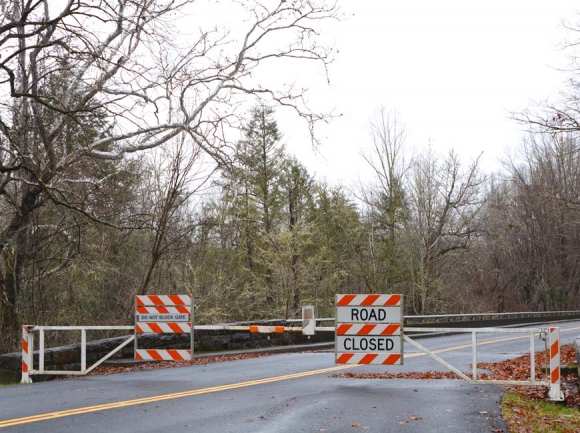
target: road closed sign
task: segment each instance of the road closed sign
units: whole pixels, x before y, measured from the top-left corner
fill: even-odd
[[[336,364],[374,364],[391,365],[403,363],[402,325],[403,317],[403,295],[376,294],[370,295],[346,294],[336,296],[336,334],[335,339],[336,349]]]

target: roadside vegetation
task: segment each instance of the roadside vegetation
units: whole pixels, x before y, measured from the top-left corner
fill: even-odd
[[[576,408],[571,408],[557,404],[534,400],[527,397],[516,392],[510,391],[505,394],[502,404],[502,411],[504,419],[509,427],[509,432],[514,433],[577,433],[580,429],[580,411]]]

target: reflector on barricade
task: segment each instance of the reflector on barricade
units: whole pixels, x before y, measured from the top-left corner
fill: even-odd
[[[284,326],[266,326],[250,325],[249,328],[249,332],[258,333],[283,333],[284,331]]]

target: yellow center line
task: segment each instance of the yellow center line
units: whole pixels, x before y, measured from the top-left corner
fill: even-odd
[[[4,421],[0,421],[0,428],[8,427],[40,421],[54,419],[76,415],[106,410],[131,406],[168,400],[222,391],[235,389],[280,381],[327,373],[354,367],[350,365],[342,365],[333,367],[280,376],[273,377],[219,386],[188,391],[129,400],[74,409],[48,413],[18,418]]]
[[[36,422],[101,411],[175,399],[229,390],[258,385],[328,373],[351,368],[359,367],[361,365],[341,365],[328,368],[272,377],[237,383],[168,394],[104,404],[48,413],[0,421],[0,428],[8,427]],[[529,338],[529,335],[521,336],[478,342],[478,345],[486,345],[520,339]],[[432,353],[441,353],[468,348],[471,348],[472,344],[467,344],[436,350]],[[409,354],[403,357],[410,358],[426,355],[422,352]],[[580,326],[575,328],[561,329],[560,333],[579,330]]]

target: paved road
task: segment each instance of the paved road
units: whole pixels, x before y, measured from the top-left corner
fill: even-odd
[[[188,432],[358,432],[486,432],[506,428],[501,419],[499,405],[504,389],[497,386],[472,385],[460,380],[395,380],[332,378],[333,374],[349,371],[358,372],[386,372],[446,370],[440,365],[411,346],[405,345],[405,365],[389,367],[360,366],[347,368],[335,365],[333,352],[279,354],[261,358],[177,368],[90,377],[0,388],[0,430],[7,432]],[[529,352],[529,337],[487,334],[478,339],[482,343],[479,362],[497,361]],[[439,355],[463,371],[468,371],[471,360],[470,335],[456,335],[417,340],[431,350],[439,351]],[[571,342],[580,332],[580,322],[562,324],[562,345]],[[499,342],[486,345],[490,340]]]

